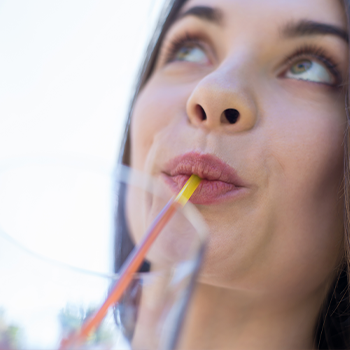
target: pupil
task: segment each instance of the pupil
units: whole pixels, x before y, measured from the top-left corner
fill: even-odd
[[[180,49],[178,57],[181,58],[182,58],[186,57],[189,53],[191,49],[187,47],[184,47]]]
[[[305,72],[311,68],[312,64],[312,62],[310,61],[303,61],[294,65],[291,70],[295,74],[300,74]]]

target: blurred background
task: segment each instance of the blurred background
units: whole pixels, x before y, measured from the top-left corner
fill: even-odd
[[[138,69],[149,38],[153,30],[164,0],[30,0],[0,0],[0,147],[0,162],[27,156],[40,156],[80,157],[88,160],[99,161],[109,166],[114,164],[121,139],[127,110]]]
[[[71,301],[77,305],[71,309],[61,309],[68,297],[58,290],[54,294],[44,295],[33,288],[42,282],[45,276],[21,276],[21,270],[26,263],[26,269],[33,270],[43,257],[82,269],[104,274],[111,273],[113,204],[115,200],[113,190],[113,174],[123,134],[127,112],[136,78],[148,42],[155,28],[164,0],[0,0],[0,237],[3,241],[0,251],[0,279],[17,283],[6,292],[0,289],[0,344],[7,336],[13,343],[19,337],[13,334],[39,322],[39,333],[26,337],[39,348],[46,348],[54,326],[46,322],[44,314],[56,314],[58,309],[65,322],[80,319],[75,314],[83,307],[81,299]],[[34,321],[31,311],[40,305],[42,314]],[[26,299],[16,297],[16,290],[25,289]],[[90,295],[86,295],[87,300],[93,299],[94,293],[91,287]],[[56,271],[54,278],[58,281],[63,277]],[[47,274],[52,276],[52,269],[48,267]]]
[[[92,237],[100,230],[107,231],[106,225],[112,203],[110,182],[117,159],[125,127],[126,117],[137,75],[149,41],[155,28],[165,0],[0,0],[0,228],[30,249],[67,262],[87,267],[88,262],[77,258],[78,254],[73,251],[65,257],[59,247],[66,242],[64,236],[70,237],[78,231]],[[90,241],[92,248],[101,242]],[[53,231],[57,232],[55,241]]]

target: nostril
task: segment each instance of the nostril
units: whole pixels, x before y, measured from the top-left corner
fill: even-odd
[[[236,123],[240,115],[239,111],[235,109],[226,109],[224,112],[224,114],[227,120],[230,124],[232,124]]]
[[[203,108],[201,107],[203,106],[197,105],[196,108],[197,108],[197,112],[200,117],[201,120],[203,121],[207,119],[206,113],[205,112]]]

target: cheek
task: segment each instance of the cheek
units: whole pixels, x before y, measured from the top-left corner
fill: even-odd
[[[175,85],[169,86],[165,89],[159,88],[162,84],[154,77],[145,87],[137,99],[131,121],[131,160],[130,165],[135,168],[146,171],[146,162],[156,138],[167,129],[171,128],[182,118],[186,117],[185,106],[192,87],[183,86],[179,87]]]
[[[343,171],[343,145],[345,126],[345,116],[343,103],[332,102],[326,103],[309,103],[301,108],[277,111],[273,113],[267,126],[267,132],[270,143],[269,148],[272,156],[277,162],[284,177],[279,179],[288,182],[295,193],[303,192],[314,197],[320,196],[335,184],[339,186]]]
[[[284,292],[295,291],[297,286],[301,284],[309,291],[333,277],[335,267],[341,258],[343,233],[341,187],[343,175],[343,142],[345,127],[344,105],[338,101],[311,102],[305,105],[298,102],[279,99],[271,100],[271,93],[265,100],[266,104],[260,110],[259,123],[245,140],[243,134],[239,140],[239,152],[231,156],[234,160],[242,153],[246,162],[247,176],[255,180],[258,188],[253,199],[245,207],[243,203],[229,213],[224,219],[232,226],[226,230],[233,233],[228,237],[218,235],[213,244],[230,263],[230,269],[225,276],[226,280],[238,277],[240,283],[251,288],[259,284],[270,291],[273,285],[277,291],[284,287]],[[210,277],[219,271],[226,273],[222,267],[222,263],[213,256],[209,269]],[[230,141],[227,136],[227,149]],[[238,251],[233,256],[232,251]],[[234,216],[235,211],[239,214]]]
[[[294,261],[304,261],[305,264],[294,265],[295,280],[299,276],[304,276],[310,284],[318,283],[333,274],[334,267],[339,261],[343,235],[342,211],[343,205],[341,191],[341,187],[343,176],[343,169],[345,117],[343,104],[326,101],[325,103],[309,104],[297,110],[290,109],[272,113],[271,124],[267,125],[269,143],[265,164],[267,171],[270,175],[269,185],[271,197],[278,206],[279,215],[276,221],[277,229],[286,232],[282,238],[278,236],[275,242],[278,251],[289,253],[279,257],[280,261],[288,260],[291,256]],[[308,265],[308,269],[303,268]]]

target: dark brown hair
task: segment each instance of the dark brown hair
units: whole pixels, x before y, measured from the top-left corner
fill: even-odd
[[[346,104],[347,126],[344,142],[344,184],[343,188],[344,202],[344,262],[333,285],[330,289],[329,293],[320,312],[318,323],[315,330],[315,347],[319,349],[350,349],[350,302],[349,293],[350,249],[350,164],[349,160],[350,152],[350,136],[349,99],[348,80],[346,83]],[[165,35],[172,24],[181,8],[188,0],[172,0],[165,7],[160,18],[158,25],[149,45],[137,82],[134,95],[130,106],[127,124],[119,160],[122,164],[129,165],[130,151],[129,125],[134,106],[140,92],[152,74],[159,52],[160,47]],[[122,204],[125,196],[125,189],[119,188],[116,217],[118,224],[115,239],[115,271],[118,271],[134,246],[128,231]],[[342,0],[346,14],[348,23],[348,30],[350,33],[350,0]],[[146,261],[140,271],[146,271],[150,268]]]

